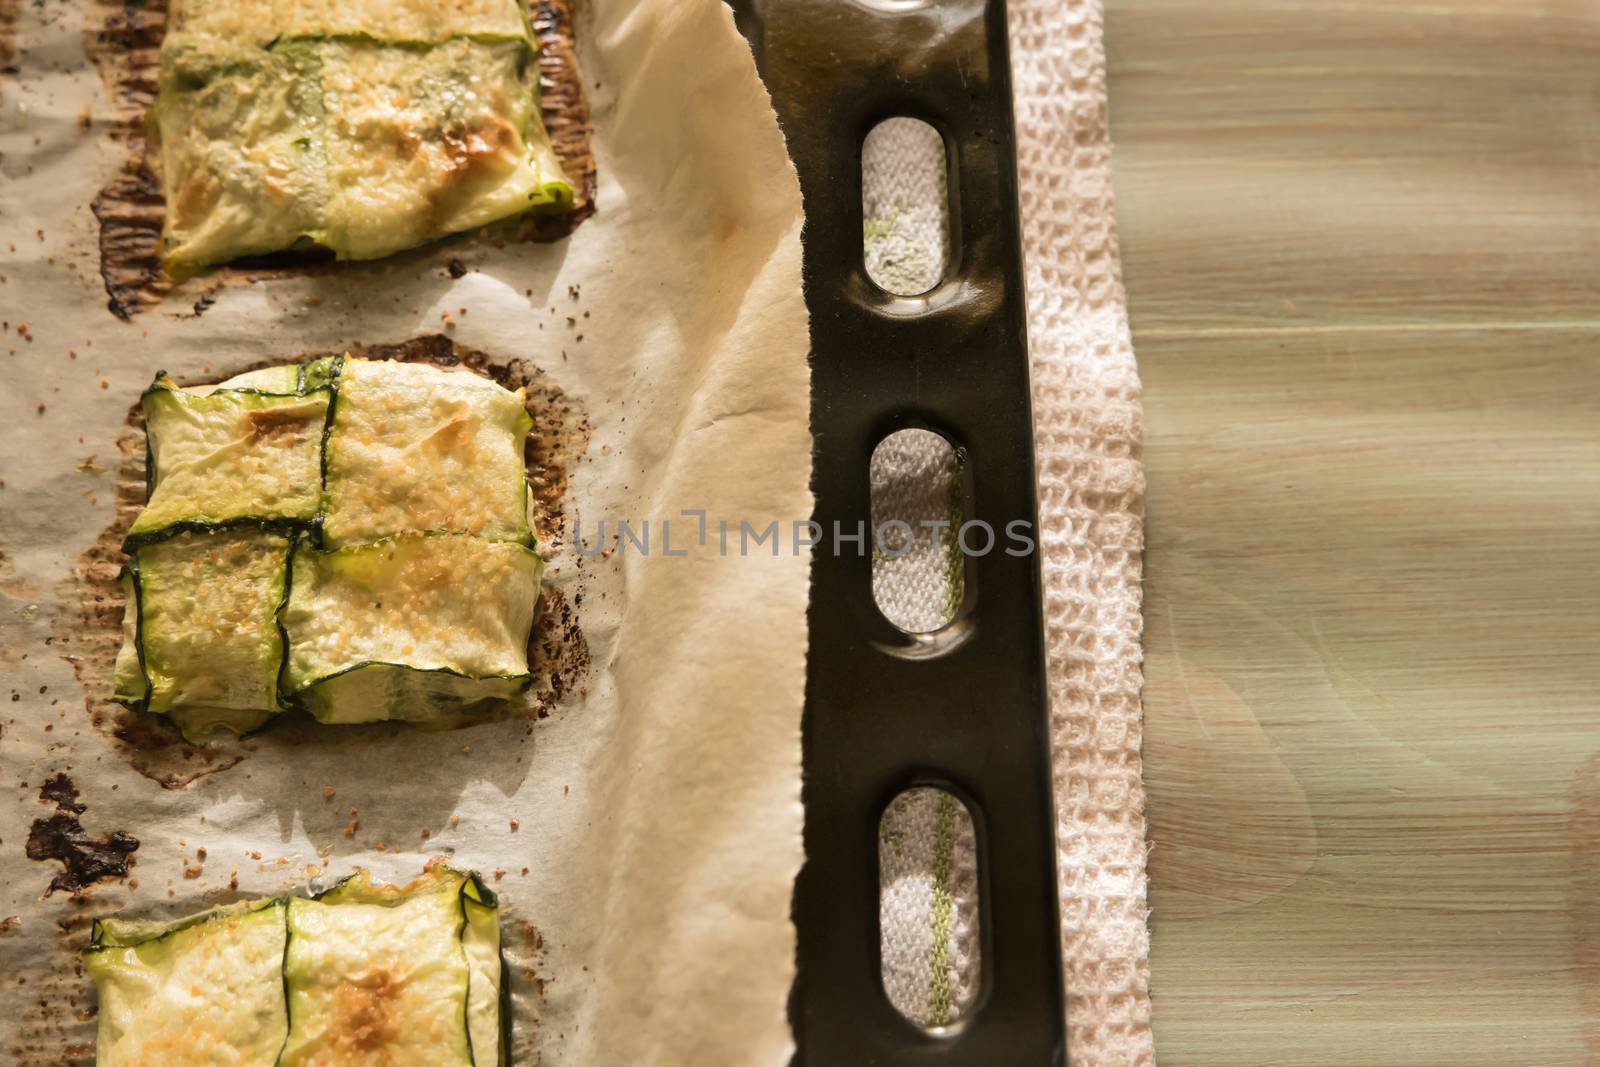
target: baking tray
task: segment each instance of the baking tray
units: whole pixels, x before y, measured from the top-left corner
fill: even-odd
[[[914,638],[887,622],[872,598],[870,554],[819,549],[813,561],[804,738],[805,863],[793,896],[800,968],[789,1008],[802,1067],[927,1064],[1020,1067],[1066,1063],[1039,558],[995,552],[966,560],[966,595],[955,620],[935,635]],[[938,431],[955,445],[967,478],[967,516],[999,530],[1021,518],[1038,530],[1006,11],[999,0],[733,0],[732,6],[770,91],[800,179],[805,206],[804,279],[812,331],[815,519],[828,534],[870,519],[869,461],[874,448],[886,435],[909,426]],[[888,1000],[881,979],[877,846],[880,817],[894,796],[915,785],[943,787],[965,802],[974,820],[978,850],[982,975],[974,1006],[950,1026],[927,1030],[903,1018]],[[950,254],[944,281],[924,296],[886,294],[867,277],[863,259],[862,141],[878,122],[897,115],[923,119],[942,134],[948,167]]]

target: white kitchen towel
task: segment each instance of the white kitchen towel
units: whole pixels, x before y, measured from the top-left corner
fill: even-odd
[[[1009,7],[1035,422],[1068,1029],[1074,1067],[1141,1067],[1155,1063],[1149,1013],[1144,801],[1141,773],[1140,636],[1143,488],[1139,386],[1120,275],[1111,180],[1100,0],[1011,0]],[[886,986],[901,1011],[926,1024],[948,1022],[969,1005],[978,967],[969,824],[959,806],[923,794],[896,804],[884,821],[882,916]],[[930,286],[928,262],[943,262],[943,221],[929,222],[928,183],[915,163],[927,155],[930,141],[909,122],[866,147],[867,250],[872,275],[890,288],[913,292]],[[880,561],[875,583],[881,602],[908,621],[942,621],[957,592],[948,586],[928,592],[929,567]],[[911,441],[874,472],[875,486],[917,500],[906,480],[919,476],[925,500],[944,492],[937,441]]]

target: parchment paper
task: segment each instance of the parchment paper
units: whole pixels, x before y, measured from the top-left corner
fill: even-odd
[[[104,135],[112,107],[84,51],[84,3],[6,3],[0,26],[16,21],[15,75],[0,78],[0,369],[0,784],[12,797],[0,806],[0,994],[0,1051],[20,1065],[92,1062],[92,993],[75,960],[92,916],[127,907],[150,915],[337,878],[361,864],[390,879],[411,878],[432,855],[484,872],[504,898],[519,1064],[785,1064],[792,1048],[784,1010],[794,962],[788,901],[800,857],[799,760],[807,559],[788,550],[719,553],[716,523],[785,524],[810,515],[807,341],[799,278],[800,195],[769,104],[726,8],[716,0],[596,0],[577,15],[577,37],[594,119],[599,212],[561,244],[475,244],[387,263],[224,287],[201,317],[180,291],[127,325],[104,311],[89,202],[122,160]],[[134,771],[122,746],[89,724],[85,694],[62,652],[76,646],[75,568],[112,518],[123,418],[158,367],[189,381],[307,352],[443,332],[497,360],[530,359],[587,415],[591,437],[571,473],[569,526],[593,545],[599,521],[652,522],[651,554],[625,547],[585,560],[567,542],[546,580],[575,607],[592,659],[585,680],[540,721],[512,719],[442,733],[392,727],[267,731],[248,744],[242,762],[172,790]],[[132,880],[42,896],[58,865],[23,858],[31,823],[55,810],[38,792],[58,771],[76,782],[87,835],[124,831],[140,839]],[[713,534],[700,546],[686,509],[704,509]],[[676,557],[660,551],[660,519],[672,519]]]

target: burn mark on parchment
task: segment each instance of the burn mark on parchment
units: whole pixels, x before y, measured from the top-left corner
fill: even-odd
[[[111,138],[126,152],[117,176],[96,196],[91,206],[100,225],[99,244],[102,278],[108,294],[108,308],[123,320],[160,301],[170,284],[160,267],[160,237],[165,208],[161,188],[148,162],[144,117],[156,94],[160,44],[165,31],[167,0],[102,0],[89,6],[90,31],[85,33],[85,48],[111,95],[116,117],[111,126]]]
[[[77,789],[65,773],[58,773],[45,782],[39,793],[40,802],[56,804],[53,815],[33,821],[25,850],[28,859],[41,862],[54,860],[62,863],[64,869],[53,877],[46,892],[47,896],[59,891],[77,894],[100,880],[126,878],[133,861],[132,855],[140,846],[139,840],[126,833],[117,830],[98,838],[89,836],[82,827],[80,817],[87,808],[79,801]]]
[[[112,96],[115,113],[111,137],[125,150],[119,174],[95,197],[91,207],[100,225],[100,270],[112,313],[125,320],[160,303],[173,284],[161,268],[160,253],[165,198],[152,164],[145,117],[158,89],[160,44],[165,32],[169,0],[94,0],[89,9],[84,45]],[[596,171],[589,109],[575,47],[572,0],[540,0],[532,6],[531,21],[538,50],[542,118],[554,151],[574,189],[574,207],[568,212],[509,220],[388,257],[415,260],[438,256],[440,248],[456,249],[469,242],[556,241],[568,236],[595,211]],[[325,250],[260,257],[220,267],[207,274],[207,284],[219,286],[290,274],[342,269]],[[0,0],[0,21],[5,11],[21,0]]]
[[[572,0],[539,0],[531,5],[533,30],[539,49],[541,115],[553,149],[575,193],[572,211],[554,215],[533,215],[517,221],[521,239],[546,242],[565,238],[595,211],[596,171],[589,109],[576,50]]]
[[[142,410],[137,403],[130,408],[118,445],[115,519],[76,564],[61,593],[62,602],[76,609],[56,624],[54,647],[72,666],[85,695],[86,710],[95,732],[111,740],[137,772],[171,790],[238,764],[261,742],[253,738],[215,740],[200,746],[187,743],[164,716],[134,711],[111,700],[115,660],[122,641],[123,597],[119,582],[124,537],[146,502],[145,439]],[[567,537],[567,497],[571,472],[586,451],[591,433],[587,413],[538,367],[525,359],[498,363],[481,351],[458,346],[445,335],[430,335],[392,344],[348,347],[350,355],[469,369],[511,389],[524,388],[533,424],[525,454],[533,528],[541,553],[550,559]],[[450,719],[449,726],[470,726],[513,715],[537,719],[546,717],[566,695],[579,690],[590,668],[590,653],[577,606],[559,590],[543,586],[528,651],[532,685],[522,700],[496,708],[473,708]],[[313,352],[285,361],[258,362],[219,376],[217,380],[280,362],[299,362],[336,353]],[[296,741],[314,740],[318,731],[345,727],[294,731]]]

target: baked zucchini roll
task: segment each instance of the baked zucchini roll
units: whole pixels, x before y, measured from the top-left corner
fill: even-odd
[[[170,717],[189,741],[199,743],[219,729],[239,735],[260,727],[282,708],[278,698],[278,680],[284,648],[277,616],[285,597],[290,538],[274,532],[247,530],[182,533],[135,549],[121,579],[127,597],[124,620],[124,646],[118,657],[115,698],[128,705]]]
[[[212,529],[243,521],[264,527],[289,528],[315,520],[320,513],[322,446],[332,393],[327,384],[303,392],[300,388],[300,368],[273,368],[208,391],[185,391],[163,373],[142,397],[147,439],[148,503],[129,530],[130,547],[181,529]]]
[[[574,192],[555,159],[540,117],[537,48],[519,0],[355,0],[186,0],[172,9],[162,50],[159,90],[150,118],[167,206],[162,248],[169,273],[181,275],[242,256],[313,247],[327,248],[343,259],[371,259],[528,211],[570,208]]]
[[[405,532],[457,532],[494,540],[532,542],[524,450],[532,422],[522,396],[468,371],[449,372],[427,365],[349,359],[344,362],[326,441],[323,540],[329,548],[370,541]]]
[[[323,553],[302,541],[293,554],[288,596],[281,614],[289,649],[282,680],[285,697],[328,723],[434,719],[481,700],[512,697],[529,682],[527,649],[544,561],[521,543],[491,541],[455,534],[407,535]]]
[[[98,921],[83,960],[100,997],[97,1067],[370,1067],[411,1064],[433,1067],[503,1067],[502,986],[498,899],[476,876],[435,865],[407,886],[374,886],[364,871],[313,898],[280,898],[240,903],[166,924],[108,919]]]
[[[287,941],[286,902],[273,899],[218,908],[166,924],[108,919],[96,921],[90,946],[83,954],[85,967],[100,996],[96,1067],[218,1067],[275,1067],[288,1033],[283,967]]]

